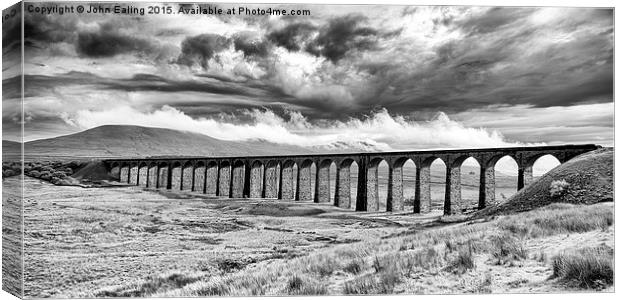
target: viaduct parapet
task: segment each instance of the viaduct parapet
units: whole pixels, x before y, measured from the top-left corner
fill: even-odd
[[[545,155],[552,155],[563,163],[578,155],[600,148],[596,144],[579,145],[446,150],[412,151],[367,153],[272,156],[220,157],[155,157],[140,159],[109,159],[104,161],[112,177],[122,182],[152,188],[193,191],[209,195],[230,198],[264,198],[300,201],[313,201],[317,203],[331,203],[342,208],[353,208],[357,211],[378,211],[380,207],[378,166],[384,160],[388,166],[388,188],[386,204],[382,211],[402,211],[404,206],[403,187],[403,165],[408,161],[413,161],[416,170],[415,183],[414,213],[424,213],[431,210],[431,186],[430,165],[438,158],[446,164],[444,214],[453,214],[461,212],[463,208],[461,196],[461,164],[470,157],[477,161],[480,168],[478,209],[495,203],[495,163],[504,156],[512,157],[518,166],[517,188],[521,189],[529,184],[533,179],[532,167],[537,159]],[[352,182],[351,166],[355,163],[358,168],[357,182]],[[330,168],[335,165],[335,180],[330,179]],[[351,193],[353,184],[357,187],[356,197]],[[311,172],[313,165],[316,171],[314,181]],[[332,200],[330,196],[330,189],[336,189]],[[313,181],[315,190],[312,194]]]

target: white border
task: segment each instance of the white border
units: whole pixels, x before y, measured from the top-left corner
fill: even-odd
[[[323,4],[384,4],[407,5],[433,5],[456,6],[528,6],[547,7],[551,6],[570,7],[605,7],[614,8],[614,24],[617,24],[616,2],[608,0],[590,0],[586,1],[566,0],[523,0],[515,2],[492,0],[454,0],[428,1],[413,0],[409,1],[387,0],[358,0],[354,1],[342,0],[331,1],[321,0],[306,1],[300,0],[277,1],[269,0],[249,0],[209,1],[149,1],[145,0],[119,1],[100,0],[95,2],[179,2],[187,3],[198,2],[221,3],[300,3]],[[359,299],[374,300],[389,297],[393,299],[409,299],[413,296],[417,299],[458,299],[462,300],[485,299],[494,299],[498,297],[509,300],[527,298],[532,300],[543,299],[582,299],[586,297],[594,297],[598,299],[617,299],[616,293],[535,294],[515,294],[483,295],[479,294],[469,295],[404,295],[382,296],[345,296],[310,297],[316,299]],[[617,57],[617,40],[614,34],[614,102],[615,104],[615,92],[619,86],[615,76],[619,68],[615,61]],[[619,156],[618,152],[614,152],[614,199],[618,199],[616,187],[620,181],[615,172]],[[616,119],[619,109],[614,105],[614,145],[619,136],[615,129]],[[18,1],[2,0],[0,5],[3,10]],[[17,298],[4,291],[0,291],[0,300]],[[257,299],[257,297],[220,297],[220,299]],[[282,300],[284,297],[259,297],[263,299]],[[199,298],[155,298],[164,300],[181,299],[201,299]],[[309,297],[287,297],[283,299],[308,299]],[[618,206],[615,205],[615,215],[618,215]],[[619,263],[616,255],[616,273]],[[35,1],[30,0],[24,2],[45,2],[40,0]],[[617,220],[614,225],[617,232],[618,226]],[[73,0],[64,2],[86,2]],[[3,128],[0,121],[0,133]],[[617,276],[615,287],[617,287]],[[0,194],[2,189],[0,184]]]

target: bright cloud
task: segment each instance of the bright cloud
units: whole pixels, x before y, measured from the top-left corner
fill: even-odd
[[[430,121],[420,122],[406,119],[402,116],[393,116],[385,109],[377,111],[364,118],[351,118],[346,121],[332,121],[310,122],[299,112],[287,112],[287,118],[279,116],[270,110],[245,110],[243,114],[252,121],[242,124],[230,120],[235,118],[192,118],[181,111],[169,106],[164,106],[160,109],[144,112],[128,106],[121,106],[107,110],[80,110],[69,116],[65,114],[63,118],[68,124],[78,126],[81,130],[109,124],[135,125],[153,127],[160,127],[200,133],[224,140],[249,140],[262,139],[270,142],[302,146],[343,147],[363,148],[383,151],[392,150],[446,148],[470,148],[516,146],[523,144],[507,141],[498,131],[491,131],[480,128],[469,128],[441,113]]]

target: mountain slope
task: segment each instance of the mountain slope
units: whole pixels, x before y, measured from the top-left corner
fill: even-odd
[[[505,214],[529,210],[556,202],[576,204],[592,204],[600,202],[613,201],[613,148],[602,148],[576,157],[550,171],[518,192],[504,203],[480,211],[477,216],[500,214]]]
[[[260,155],[293,154],[312,153],[313,151],[302,147],[259,141],[237,142],[220,140],[202,134],[159,128],[119,125],[105,125],[77,133],[58,137],[27,142],[24,147],[26,159],[31,158],[81,158],[129,157],[164,156],[227,156]],[[3,141],[8,147],[3,147],[3,157],[12,156],[18,147],[14,147],[15,142]]]
[[[19,160],[20,158],[21,147],[21,143],[13,141],[6,140],[2,140],[2,156],[4,161],[13,160]]]

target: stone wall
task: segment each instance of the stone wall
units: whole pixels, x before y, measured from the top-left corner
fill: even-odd
[[[182,167],[177,165],[172,168],[170,183],[171,189],[177,191],[182,190],[182,180],[183,176],[182,171]]]
[[[217,195],[218,185],[218,178],[219,180],[218,172],[219,174],[217,164],[209,164],[206,171],[205,189],[205,193],[208,195],[216,196]]]
[[[148,174],[148,167],[145,165],[141,165],[138,172],[138,185],[145,187],[147,186]]]
[[[158,169],[156,165],[152,165],[148,170],[148,175],[147,186],[151,188],[155,188],[157,187]]]
[[[279,170],[278,165],[273,164],[267,167],[265,171],[265,175],[264,182],[265,180],[265,185],[264,198],[278,198],[278,170]]]
[[[195,167],[194,174],[194,182],[193,191],[195,191],[201,193],[205,193],[205,190],[206,168],[204,164],[200,164]]]
[[[169,188],[169,167],[167,166],[160,166],[158,171],[159,173],[158,184],[158,188]]]
[[[219,191],[218,196],[227,197],[231,196],[230,195],[230,187],[231,169],[230,164],[226,164],[222,166],[221,166],[219,174],[218,191]]]
[[[129,181],[129,174],[130,170],[128,166],[124,166],[120,168],[120,177],[119,181],[122,183],[128,183]]]
[[[138,183],[138,166],[136,165],[132,165],[130,169],[129,183],[133,185],[137,185]]]
[[[245,181],[245,166],[241,163],[242,164],[237,164],[233,167],[232,178],[232,193],[231,197],[234,198],[243,198],[244,185]]]
[[[259,163],[254,163],[251,170],[250,181],[250,197],[253,198],[260,198],[262,197],[263,181],[263,165]]]

